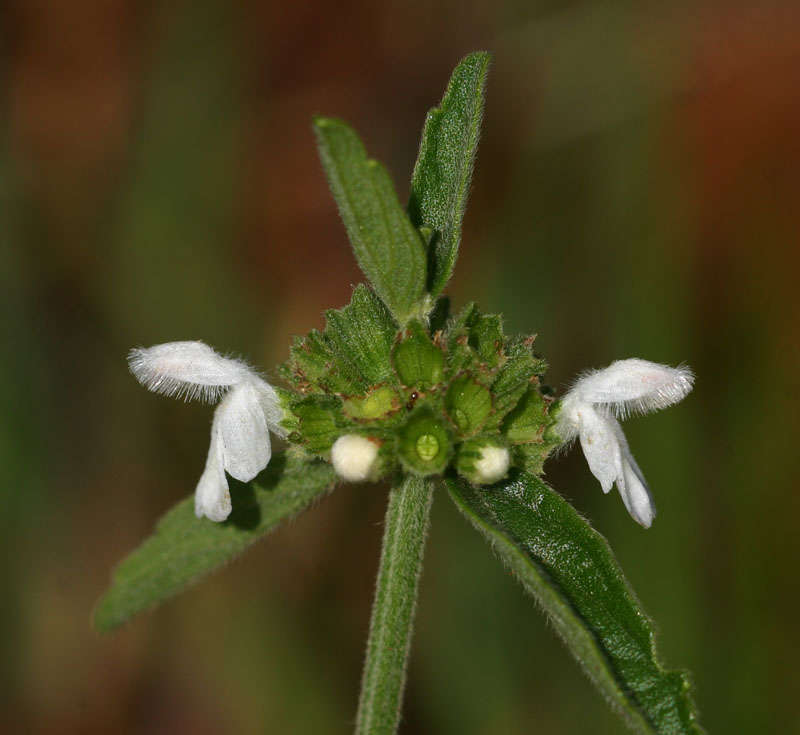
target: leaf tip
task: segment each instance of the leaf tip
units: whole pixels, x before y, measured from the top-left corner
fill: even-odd
[[[113,632],[124,621],[115,616],[110,602],[108,592],[98,600],[98,601],[92,613],[91,620],[92,626],[97,633],[106,634]]]
[[[471,60],[475,60],[481,63],[481,65],[486,65],[492,62],[493,57],[492,53],[486,50],[478,50],[473,52],[472,52],[465,57],[463,61]]]
[[[316,131],[324,131],[332,129],[336,129],[349,128],[348,124],[344,121],[338,118],[334,117],[319,115],[312,115],[312,125]]]

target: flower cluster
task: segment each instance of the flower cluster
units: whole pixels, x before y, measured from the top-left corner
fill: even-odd
[[[364,375],[322,352],[320,345],[331,351],[335,342],[318,333],[313,343],[324,359],[318,360],[307,340],[298,342],[286,371],[299,390],[283,402],[274,388],[242,361],[222,356],[201,342],[176,342],[131,350],[128,361],[133,375],[149,390],[173,397],[219,402],[213,418],[208,458],[195,492],[196,516],[224,522],[232,511],[226,472],[239,481],[250,481],[267,466],[271,456],[270,431],[331,461],[338,475],[351,483],[373,480],[400,469],[420,475],[442,474],[449,466],[474,485],[489,485],[504,479],[512,465],[539,473],[545,459],[555,446],[578,438],[591,470],[607,494],[615,483],[631,516],[644,527],[650,527],[656,510],[642,473],[630,451],[618,419],[662,409],[683,399],[693,387],[693,374],[685,367],[674,368],[638,359],[619,360],[603,370],[584,373],[556,405],[540,392],[538,378],[545,366],[530,353],[531,340],[509,342],[495,325],[470,307],[469,317],[454,320],[446,331],[429,338],[422,328],[401,330],[386,340],[386,374]],[[361,380],[359,395],[347,392]]]

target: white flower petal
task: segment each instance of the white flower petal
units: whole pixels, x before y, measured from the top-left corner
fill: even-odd
[[[244,482],[251,480],[266,467],[271,457],[271,446],[266,417],[262,405],[259,389],[250,382],[245,382],[232,388],[217,408],[215,414],[215,423],[218,422],[223,450],[224,468],[232,477]]]
[[[362,482],[368,480],[374,468],[378,452],[378,446],[367,438],[359,435],[342,435],[334,442],[331,452],[331,460],[336,473],[345,480],[352,482]]]
[[[604,369],[589,372],[577,380],[570,392],[586,402],[607,405],[620,419],[632,414],[643,414],[665,408],[683,399],[692,389],[694,378],[692,371],[686,366],[673,367],[636,358],[615,361]]]
[[[568,392],[561,401],[561,407],[559,411],[555,430],[565,443],[568,443],[577,437],[580,427],[580,419],[578,411],[582,404],[575,394]]]
[[[227,520],[232,508],[228,484],[225,476],[222,440],[218,419],[216,415],[212,424],[211,441],[205,468],[196,488],[195,495],[195,513],[198,518],[207,517],[212,521],[219,522]]]
[[[645,528],[649,528],[656,514],[655,505],[642,472],[626,445],[623,449],[622,463],[623,471],[622,477],[617,479],[617,486],[626,508],[633,519]]]
[[[599,481],[604,493],[608,493],[616,480],[622,475],[622,458],[617,429],[621,432],[615,418],[598,412],[589,404],[576,403],[575,410],[579,423],[579,435],[581,446],[588,464],[592,473]]]
[[[212,402],[217,400],[222,391],[230,386],[248,379],[255,374],[244,362],[222,356],[200,341],[184,341],[160,344],[147,348],[136,348],[129,351],[128,360],[130,370],[139,382],[151,391],[172,397],[183,397],[187,400],[196,399]]]

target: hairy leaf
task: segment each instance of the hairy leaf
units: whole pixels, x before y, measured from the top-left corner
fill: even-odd
[[[429,111],[424,127],[417,161],[414,169],[408,210],[416,227],[426,227],[433,231],[428,253],[428,289],[432,296],[437,296],[443,289],[452,274],[457,256],[461,233],[461,224],[468,194],[479,137],[484,103],[485,84],[491,55],[484,52],[476,52],[464,58],[454,70],[440,106]]]
[[[426,259],[424,245],[420,235],[399,203],[389,175],[380,163],[367,158],[366,152],[356,133],[345,123],[337,119],[317,117],[314,121],[320,156],[359,265],[381,298],[402,325],[422,310],[426,281]]]
[[[504,482],[487,489],[475,488],[460,480],[447,480],[448,491],[458,507],[482,534],[548,614],[556,630],[612,706],[622,712],[632,726],[641,733],[664,735],[685,735],[702,733],[690,695],[690,683],[683,672],[665,670],[656,657],[653,625],[642,610],[605,540],[560,496],[535,475],[520,471]]]
[[[319,460],[308,460],[290,452],[274,456],[267,470],[249,484],[231,483],[233,511],[227,522],[218,523],[196,518],[194,512],[194,499],[190,497],[180,502],[159,521],[154,534],[124,560],[115,570],[110,587],[99,602],[94,614],[94,623],[97,630],[108,631],[122,624],[141,611],[151,608],[174,595],[232,559],[287,518],[306,508],[313,500],[333,487],[336,480],[331,466]]]

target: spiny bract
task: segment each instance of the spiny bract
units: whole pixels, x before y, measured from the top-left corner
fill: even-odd
[[[510,338],[503,334],[500,316],[481,314],[473,303],[449,319],[447,299],[440,299],[427,324],[413,319],[401,329],[378,297],[366,286],[358,285],[348,306],[327,312],[326,328],[296,339],[281,372],[294,389],[280,391],[290,441],[328,460],[335,441],[346,434],[366,437],[380,447],[370,479],[376,479],[401,470],[424,476],[445,473],[451,466],[467,479],[475,481],[474,463],[481,447],[507,447],[513,465],[540,474],[545,457],[561,442],[552,429],[555,419],[551,399],[541,389],[540,380],[548,365],[532,351],[534,337]]]

